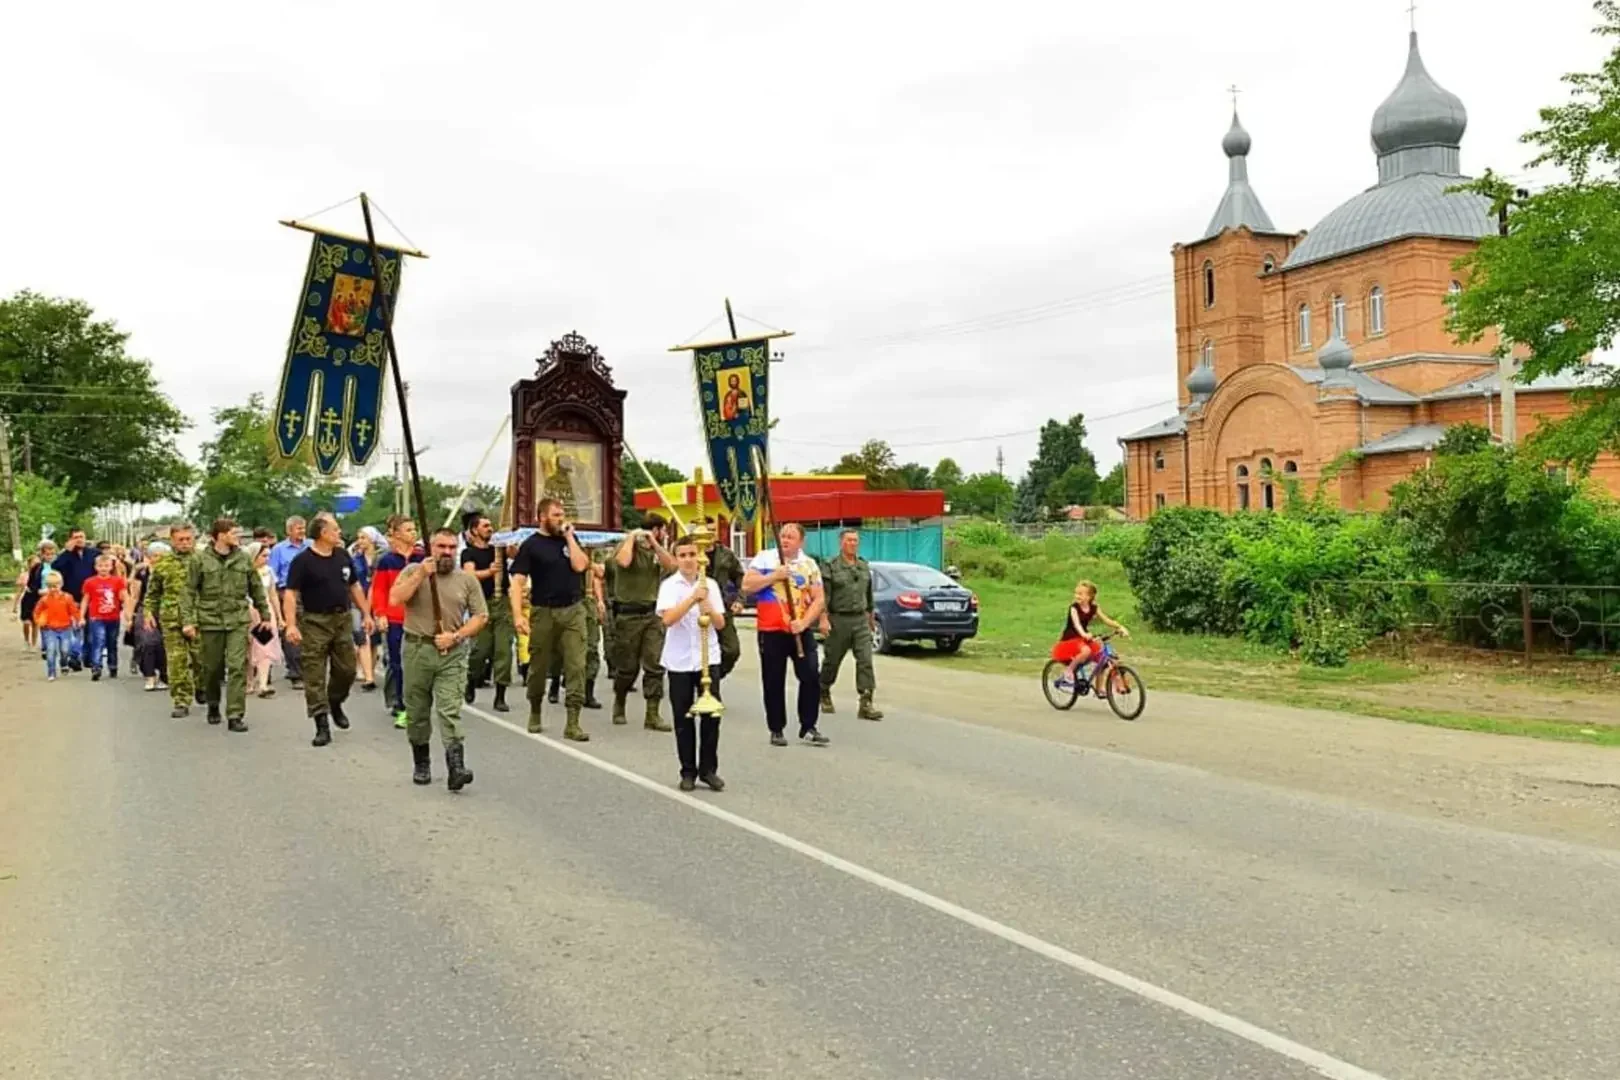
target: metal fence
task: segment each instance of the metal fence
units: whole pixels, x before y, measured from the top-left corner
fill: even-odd
[[[1375,635],[1397,643],[1518,652],[1528,664],[1539,654],[1571,654],[1612,655],[1620,651],[1620,585],[1587,586],[1436,581],[1355,580],[1318,582],[1313,588],[1313,617],[1334,616],[1351,619]]]

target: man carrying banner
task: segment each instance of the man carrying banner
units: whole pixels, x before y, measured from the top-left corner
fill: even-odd
[[[816,746],[824,746],[830,741],[816,729],[820,697],[815,628],[825,607],[818,563],[802,551],[803,533],[801,526],[789,522],[778,530],[780,550],[766,549],[754,557],[744,578],[743,589],[756,597],[757,634],[765,712],[772,746],[786,746],[786,669],[791,658],[798,686],[797,707],[800,739]]]
[[[649,527],[628,532],[613,557],[615,564],[613,603],[614,634],[616,649],[613,724],[627,724],[626,701],[639,668],[643,673],[642,692],[645,699],[644,728],[655,731],[669,731],[673,728],[659,713],[664,691],[664,672],[661,662],[665,628],[655,608],[661,579],[676,568],[675,559],[663,545],[664,515],[655,510],[648,512],[643,521]]]

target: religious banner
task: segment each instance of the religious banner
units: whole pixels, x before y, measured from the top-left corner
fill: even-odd
[[[703,429],[715,482],[728,517],[752,526],[759,509],[761,481],[758,470],[767,459],[769,338],[698,346],[693,349]]]
[[[346,459],[358,466],[370,461],[379,441],[386,355],[382,301],[365,242],[319,232],[313,237],[310,257],[277,398],[274,424],[278,451],[287,459],[301,454],[307,438],[312,441],[314,463],[322,474],[333,475]],[[402,259],[398,250],[379,247],[380,278],[391,305],[397,298]]]

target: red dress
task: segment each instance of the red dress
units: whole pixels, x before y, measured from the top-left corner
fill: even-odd
[[[1067,664],[1076,657],[1082,647],[1088,648],[1094,658],[1098,650],[1099,642],[1089,634],[1089,627],[1098,612],[1095,603],[1086,608],[1076,603],[1070,605],[1069,612],[1065,619],[1060,641],[1054,645],[1051,652],[1051,659]],[[1082,630],[1075,630],[1076,615]]]

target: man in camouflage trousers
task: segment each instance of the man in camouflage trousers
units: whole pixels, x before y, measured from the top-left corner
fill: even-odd
[[[665,518],[653,511],[645,519],[649,528],[629,531],[614,555],[612,610],[615,643],[613,724],[627,724],[626,700],[639,668],[643,672],[642,691],[645,701],[645,729],[671,732],[672,726],[659,715],[664,688],[661,661],[665,627],[655,608],[661,577],[676,570],[675,560],[661,543]]]
[[[856,683],[860,704],[857,716],[869,720],[881,720],[884,714],[874,706],[875,676],[873,664],[872,627],[875,616],[872,576],[869,564],[859,556],[859,533],[847,528],[840,536],[840,554],[823,565],[823,574],[830,628],[827,635],[821,678],[821,712],[828,714],[835,712],[830,692],[846,653],[853,652],[856,666]]]
[[[716,529],[716,521],[712,517],[704,520],[716,542],[708,554],[708,575],[719,587],[728,613],[723,627],[718,632],[720,648],[719,676],[723,679],[730,675],[740,657],[740,643],[734,617],[744,610],[741,590],[744,571],[741,561],[729,545],[720,542]]]
[[[266,596],[253,561],[239,548],[235,522],[223,517],[211,524],[209,545],[194,554],[189,563],[185,629],[200,645],[200,685],[208,708],[207,723],[218,724],[221,719],[220,702],[222,681],[225,687],[225,718],[230,732],[245,732],[248,603],[258,612],[268,612]]]
[[[192,702],[202,703],[197,693],[200,652],[195,632],[189,637],[185,632],[190,590],[189,563],[194,556],[195,532],[189,523],[179,523],[170,529],[171,552],[157,560],[152,567],[146,602],[146,619],[161,631],[167,658],[167,680],[173,705],[171,716],[176,719],[188,717]]]

